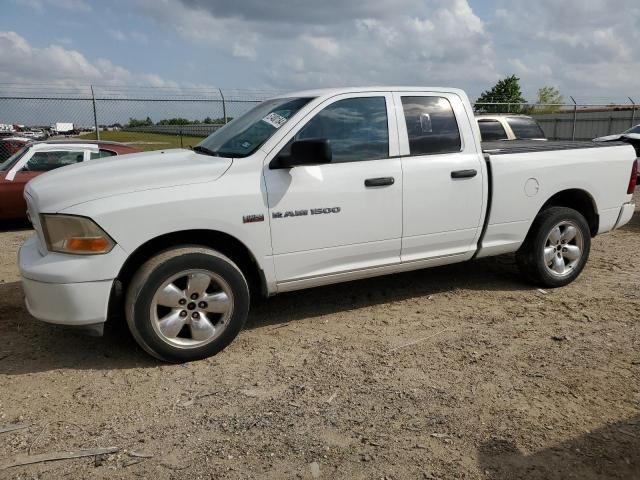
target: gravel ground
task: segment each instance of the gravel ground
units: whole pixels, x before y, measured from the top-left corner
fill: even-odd
[[[161,364],[142,353],[122,327],[110,327],[103,339],[35,322],[24,309],[15,261],[16,250],[30,231],[0,232],[0,428],[19,423],[27,428],[0,434],[0,478],[191,478],[516,479],[585,479],[640,478],[640,216],[639,212],[625,228],[594,240],[590,262],[577,282],[559,290],[541,291],[522,282],[510,256],[281,295],[254,306],[248,325],[232,345],[213,359],[182,365]],[[13,457],[99,448],[118,447],[118,453],[2,469]]]

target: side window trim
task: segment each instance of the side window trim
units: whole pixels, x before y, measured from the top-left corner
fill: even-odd
[[[382,97],[385,99],[387,114],[387,121],[389,141],[389,156],[383,159],[369,160],[367,161],[376,161],[392,159],[400,156],[399,134],[397,124],[398,120],[395,105],[395,99],[392,92],[387,91],[368,92],[356,92],[344,94],[338,94],[326,99],[315,106],[308,112],[295,124],[290,127],[268,152],[264,161],[264,166],[268,168],[270,164],[287,145],[316,115],[327,107],[341,100],[353,98],[376,97]],[[343,162],[335,164],[342,164]]]
[[[455,94],[446,92],[428,91],[400,91],[393,94],[396,106],[397,126],[398,130],[400,151],[398,156],[401,158],[429,156],[452,155],[468,152],[476,146],[473,143],[469,144],[466,140],[468,136],[473,134],[468,124],[468,118],[464,110],[461,106],[460,98]],[[409,144],[409,139],[402,101],[402,97],[438,97],[446,99],[451,105],[454,117],[458,127],[460,138],[460,151],[426,154],[411,154]]]

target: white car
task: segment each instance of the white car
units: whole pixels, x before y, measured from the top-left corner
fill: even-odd
[[[460,89],[387,87],[303,91],[268,100],[209,136],[191,151],[180,149],[142,153],[65,168],[41,176],[27,185],[26,197],[36,233],[20,248],[19,263],[28,311],[46,322],[101,327],[113,310],[123,308],[132,334],[147,352],[167,361],[186,361],[214,355],[230,343],[246,322],[251,295],[265,295],[515,252],[524,275],[538,285],[558,288],[576,279],[588,260],[591,237],[625,225],[633,215],[636,159],[632,146],[542,142],[535,145],[505,142],[488,153],[481,149],[479,130],[468,98]]]
[[[480,114],[476,116],[480,129],[481,140],[485,142],[491,141],[514,140],[527,140],[546,141],[545,133],[535,119],[529,116],[513,114]]]

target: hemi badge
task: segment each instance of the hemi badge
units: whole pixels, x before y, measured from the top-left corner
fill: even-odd
[[[247,215],[243,216],[243,223],[250,223],[263,222],[264,220],[264,215],[262,214],[253,214],[251,215]]]

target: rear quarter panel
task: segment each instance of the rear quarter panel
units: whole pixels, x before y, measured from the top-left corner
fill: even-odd
[[[504,154],[490,157],[493,182],[493,196],[487,230],[478,257],[501,254],[517,250],[525,238],[531,224],[543,205],[554,195],[564,190],[579,189],[589,194],[592,199],[599,218],[599,233],[612,230],[623,203],[631,201],[631,196],[626,193],[635,152],[633,148],[625,145],[597,148]]]

